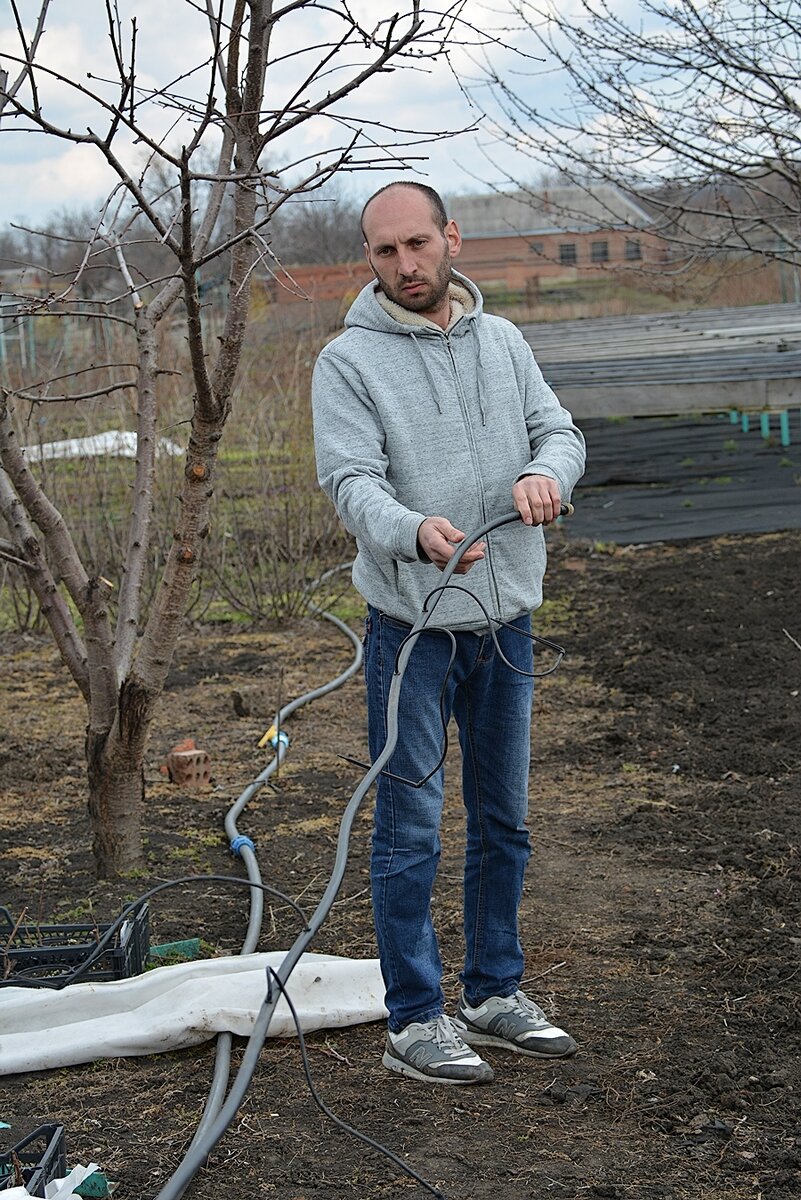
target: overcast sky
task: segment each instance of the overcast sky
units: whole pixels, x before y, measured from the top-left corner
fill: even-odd
[[[0,128],[0,228],[12,220],[35,226],[54,212],[99,206],[114,179],[98,150],[21,129],[6,117]],[[40,76],[41,99],[46,116],[61,127],[103,129],[103,118],[79,91],[56,81],[57,74],[85,87],[102,88],[97,79],[113,79],[114,66],[110,53],[103,0],[52,0],[39,57],[55,74]],[[351,117],[368,117],[410,129],[453,130],[469,125],[478,118],[447,66],[422,66],[413,72],[398,70],[379,76],[344,104],[342,111]],[[126,40],[134,13],[138,23],[137,58],[140,84],[162,86],[209,58],[208,23],[187,0],[119,0]],[[445,192],[484,190],[485,182],[503,179],[491,159],[525,179],[536,177],[537,165],[514,159],[510,152],[492,147],[487,131],[441,139],[416,151],[430,160],[419,164],[419,177]],[[323,8],[281,21],[275,50],[284,53],[335,37],[337,26]],[[558,104],[561,99],[555,79],[508,52],[495,51],[492,59],[500,69],[526,72],[517,76],[520,86],[541,97],[544,104]],[[323,153],[332,143],[332,124],[318,121],[279,149],[282,163]],[[463,14],[482,28],[510,28],[512,0],[469,0]],[[269,97],[289,95],[308,64],[296,56],[267,76]],[[151,106],[147,131],[173,147],[180,144],[180,131],[171,128],[175,114],[162,107]],[[21,49],[9,0],[0,0],[0,55],[19,55]],[[351,7],[373,27],[378,19],[399,10],[395,0],[357,0]],[[349,176],[349,189],[362,196],[394,175]],[[128,164],[142,164],[143,151],[121,135],[119,153]],[[453,60],[466,83],[477,74],[466,55],[456,53]],[[21,0],[19,7],[33,27],[39,6],[36,0]],[[199,92],[207,78],[207,73],[182,81],[182,90]],[[5,58],[11,81],[20,67]]]

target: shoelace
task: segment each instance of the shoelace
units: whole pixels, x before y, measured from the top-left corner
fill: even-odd
[[[446,1053],[461,1053],[468,1049],[460,1037],[455,1024],[447,1015],[443,1014],[437,1018],[434,1031],[434,1040],[437,1046]]]
[[[546,1016],[542,1009],[522,992],[518,990],[513,997],[513,1004],[514,1010],[524,1017],[533,1017],[537,1020],[548,1024]]]

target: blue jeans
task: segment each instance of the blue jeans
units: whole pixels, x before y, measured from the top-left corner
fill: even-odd
[[[530,846],[526,825],[533,679],[510,670],[498,654],[490,633],[457,632],[455,660],[446,681],[452,645],[449,635],[431,630],[420,634],[404,674],[400,695],[398,743],[378,782],[371,865],[373,911],[391,1031],[397,1032],[413,1021],[429,1021],[443,1013],[442,966],[431,914],[431,895],[439,859],[444,772],[441,767],[418,789],[385,773],[416,782],[434,770],[443,750],[443,721],[455,717],[459,732],[466,825],[464,884],[465,962],[460,979],[471,1006],[492,995],[510,996],[518,987],[525,967],[518,932],[518,911]],[[374,762],[385,745],[387,700],[398,649],[411,628],[370,608],[366,624],[365,655],[370,753]],[[533,656],[530,639],[503,627],[495,633],[505,657],[519,669],[531,673]],[[513,623],[524,632],[531,629],[527,613]]]

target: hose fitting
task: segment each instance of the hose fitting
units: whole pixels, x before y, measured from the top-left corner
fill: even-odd
[[[242,857],[242,851],[243,847],[247,847],[255,853],[255,845],[250,837],[243,835],[238,835],[230,842],[230,848],[233,854]]]

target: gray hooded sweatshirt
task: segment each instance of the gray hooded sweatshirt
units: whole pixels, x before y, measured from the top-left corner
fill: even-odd
[[[451,321],[447,330],[388,301],[374,281],[361,291],[347,314],[344,332],[325,347],[316,362],[313,379],[314,428],[319,482],[358,544],[352,581],[370,605],[403,622],[413,625],[441,575],[418,547],[417,532],[424,518],[439,514],[468,535],[494,518],[513,511],[512,484],[524,474],[542,474],[556,479],[564,502],[584,470],[584,439],[545,381],[520,331],[510,321],[482,313],[482,297],[473,283],[453,271]],[[508,621],[541,605],[546,556],[543,529],[514,522],[490,533],[485,554],[465,575],[451,579],[461,590],[448,590],[439,598],[431,624],[454,629],[486,629],[486,616]]]

